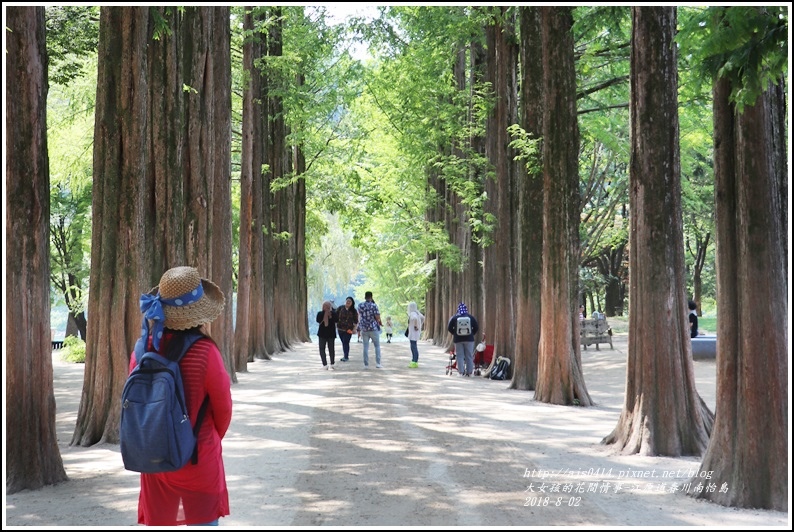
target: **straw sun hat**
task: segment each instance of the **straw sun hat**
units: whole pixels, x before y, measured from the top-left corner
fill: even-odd
[[[140,309],[143,315],[141,337],[144,341],[149,335],[149,322],[152,321],[152,338],[155,349],[159,349],[159,344],[162,337],[164,328],[175,330],[186,330],[212,321],[220,315],[224,307],[225,297],[219,287],[209,280],[200,277],[195,267],[181,266],[170,269],[162,275],[159,285],[140,297]]]
[[[196,268],[185,266],[180,266],[168,270],[162,275],[159,285],[154,287],[148,294],[155,296],[159,293],[165,318],[163,322],[164,327],[174,330],[186,330],[202,324],[211,322],[221,314],[225,301],[225,296],[218,286],[209,280],[201,278]],[[191,296],[199,298],[191,302]]]

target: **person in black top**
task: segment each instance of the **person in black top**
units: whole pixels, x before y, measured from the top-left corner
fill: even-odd
[[[327,345],[330,362],[330,369],[334,371],[335,354],[334,347],[336,336],[337,313],[330,300],[323,303],[322,311],[318,312],[316,320],[319,325],[318,330],[319,346],[320,354],[323,365],[323,369],[328,370],[326,355],[326,347]]]
[[[688,303],[689,313],[688,320],[689,318],[690,334],[690,338],[695,338],[699,335],[698,328],[698,319],[696,309],[697,307],[694,301],[690,300]]]

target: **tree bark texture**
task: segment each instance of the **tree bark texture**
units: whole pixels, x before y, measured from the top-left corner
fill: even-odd
[[[207,327],[222,352],[227,369],[231,368],[231,298],[232,294],[230,165],[231,83],[229,7],[186,7],[184,13],[181,40],[186,90],[185,109],[185,157],[182,174],[185,192],[185,253],[187,264],[197,268],[202,275],[216,282],[226,295],[227,304],[221,317]]]
[[[240,179],[241,183],[237,291],[236,326],[234,332],[234,341],[232,357],[236,371],[246,371],[250,355],[252,359],[253,350],[249,343],[251,339],[249,321],[252,268],[253,212],[253,179],[254,173],[253,162],[254,136],[256,128],[255,115],[255,93],[259,91],[260,77],[254,68],[255,41],[252,37],[243,43],[243,70],[248,83],[243,92],[241,162]],[[247,7],[244,17],[244,31],[249,32],[253,29],[253,15]]]
[[[717,328],[717,413],[712,434],[699,471],[713,471],[710,482],[723,489],[696,491],[694,481],[688,495],[728,506],[787,511],[789,494],[788,357],[790,353],[787,335],[788,297],[786,259],[785,193],[787,174],[786,159],[780,148],[785,140],[785,129],[780,127],[779,117],[785,115],[783,84],[770,86],[752,106],[746,106],[740,115],[729,99],[731,83],[723,79],[714,84],[714,128],[718,323]]]
[[[149,93],[150,152],[146,194],[147,251],[151,258],[150,279],[145,288],[155,285],[164,271],[175,266],[188,265],[196,267],[202,276],[213,280],[226,295],[227,305],[222,315],[208,327],[225,359],[227,369],[234,380],[231,361],[232,325],[231,204],[230,192],[231,76],[229,9],[225,7],[201,8],[190,7],[182,11],[169,8],[156,8],[168,25],[169,32],[162,31],[150,19],[149,56]]]
[[[624,407],[616,427],[603,441],[625,454],[678,456],[703,454],[707,443],[714,417],[696,392],[687,317],[687,301],[685,290],[677,99],[677,71],[674,39],[676,24],[676,7],[634,7],[632,11],[631,94],[630,219],[630,300],[627,373]]]
[[[542,165],[539,157],[533,161],[522,161],[517,170],[517,184],[519,205],[516,227],[517,233],[516,290],[516,323],[521,325],[516,327],[514,370],[510,388],[521,390],[534,390],[538,371],[538,349],[541,321],[541,285],[543,232],[543,184]],[[540,12],[537,7],[520,7],[519,11],[520,21],[521,103],[520,126],[533,138],[541,138],[543,133],[543,73]]]
[[[578,301],[579,219],[580,214],[578,161],[579,141],[576,102],[576,80],[572,28],[573,21],[570,7],[541,7],[541,27],[544,89],[543,140],[543,249],[541,295],[541,325],[538,352],[538,376],[535,391],[535,400],[556,404],[590,406],[592,402],[586,388],[581,366],[579,338]]]
[[[286,298],[289,302],[294,300],[290,277],[295,275],[295,269],[288,239],[294,239],[294,234],[290,230],[290,211],[294,200],[291,187],[282,184],[272,191],[270,208],[272,215],[271,227],[266,237],[271,243],[274,252],[268,257],[272,264],[273,276],[267,279],[273,281],[265,288],[272,296],[274,301]],[[272,68],[268,73],[268,111],[270,127],[269,132],[268,159],[271,183],[283,180],[291,171],[291,158],[286,142],[287,130],[283,100],[278,91],[286,81],[280,72]],[[292,344],[292,314],[294,305],[279,305],[273,307],[275,334],[268,339],[268,348],[272,345],[275,351],[284,351]],[[267,48],[269,57],[281,57],[283,53],[283,10],[279,7],[275,7],[270,11],[275,20],[269,29]]]
[[[243,154],[243,167],[251,166],[251,223],[249,227],[251,244],[250,277],[247,312],[248,342],[239,348],[247,350],[247,359],[249,363],[257,359],[270,359],[270,354],[277,351],[276,346],[267,347],[267,339],[274,337],[275,327],[273,317],[273,292],[271,286],[265,284],[273,281],[272,241],[268,236],[271,230],[270,187],[270,171],[266,169],[269,140],[269,122],[267,106],[267,74],[261,63],[267,54],[267,34],[255,30],[246,46],[250,46],[251,78],[249,89],[251,99],[248,118],[244,117],[250,124],[251,131],[250,152]],[[267,14],[263,8],[246,8],[252,30],[263,24]],[[238,298],[242,289],[238,284]]]
[[[213,66],[212,71],[214,88],[211,106],[207,108],[213,125],[214,153],[210,161],[211,182],[210,193],[212,209],[211,216],[211,230],[210,259],[208,273],[224,294],[226,303],[223,312],[213,323],[211,331],[224,359],[225,367],[233,382],[236,382],[235,367],[232,356],[234,328],[233,311],[233,273],[231,179],[231,77],[232,73],[231,56],[231,32],[230,7],[218,6],[212,9],[212,29],[210,44]]]
[[[513,223],[517,206],[516,191],[516,168],[513,149],[509,147],[508,126],[517,122],[517,73],[517,48],[513,43],[515,39],[514,22],[509,15],[507,7],[500,7],[498,19],[486,29],[487,43],[486,54],[487,59],[486,78],[493,88],[494,108],[486,122],[486,156],[492,169],[493,176],[486,179],[485,189],[487,193],[485,211],[493,214],[496,220],[490,239],[492,243],[484,249],[483,272],[484,285],[483,296],[485,307],[484,315],[480,317],[481,329],[495,348],[495,353],[513,359],[515,350],[514,265],[516,231]]]
[[[121,409],[121,392],[127,376],[129,356],[141,330],[139,299],[142,288],[149,283],[149,266],[144,254],[145,242],[144,204],[148,147],[147,49],[149,32],[149,10],[145,7],[102,7],[100,13],[97,91],[94,138],[91,267],[84,386],[75,429],[71,443],[88,446],[98,443],[117,443]]]
[[[147,250],[151,266],[147,271],[148,278],[145,286],[151,287],[157,284],[163,272],[172,267],[186,265],[184,212],[186,208],[185,190],[182,175],[185,159],[185,141],[184,137],[185,117],[184,109],[187,96],[183,87],[186,82],[184,74],[184,55],[180,36],[184,33],[184,18],[179,10],[158,6],[157,10],[170,27],[170,35],[159,29],[158,38],[154,39],[155,25],[150,22],[148,46],[149,70],[149,96],[150,152],[147,188],[153,192],[145,197],[147,228],[147,242],[151,243]]]
[[[12,494],[25,489],[35,489],[65,481],[67,477],[59,451],[55,422],[56,407],[54,395],[50,322],[50,266],[49,262],[50,186],[46,128],[47,122],[46,104],[48,88],[46,38],[44,7],[11,6],[6,11],[6,190],[6,295],[5,318],[10,326],[6,331],[5,460],[6,492]]]
[[[296,176],[292,185],[294,192],[292,220],[294,233],[293,243],[294,263],[294,274],[292,278],[296,304],[292,306],[295,329],[294,340],[298,342],[311,342],[307,319],[308,310],[307,305],[308,298],[306,248],[306,183],[305,179],[306,161],[302,143],[293,147],[294,158],[292,167]],[[302,73],[297,76],[296,86],[301,87],[305,86],[305,77]]]

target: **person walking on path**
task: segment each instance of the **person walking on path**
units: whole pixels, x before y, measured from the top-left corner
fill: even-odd
[[[412,355],[412,359],[408,367],[411,368],[418,368],[418,359],[419,355],[417,343],[420,337],[425,316],[419,312],[416,302],[408,302],[407,310],[408,318],[408,338],[410,345],[410,350]]]
[[[460,376],[470,377],[474,369],[473,357],[474,355],[474,338],[479,329],[477,320],[469,313],[466,305],[462,301],[458,307],[457,313],[453,315],[448,324],[448,330],[453,336],[453,340],[455,347],[455,353],[457,361],[457,368]]]
[[[221,442],[230,424],[232,411],[231,383],[219,349],[204,327],[220,315],[225,304],[225,296],[218,286],[206,279],[201,278],[195,268],[182,266],[170,269],[162,275],[159,285],[140,297],[140,308],[143,314],[142,339],[147,345],[146,351],[155,351],[167,358],[176,360],[188,336],[199,333],[204,337],[194,342],[179,361],[186,404],[191,424],[195,426],[203,400],[207,397],[209,402],[197,437],[198,459],[195,464],[190,461],[178,471],[155,473],[141,473],[138,507],[138,523],[149,526],[199,525],[210,526],[218,525],[219,518],[230,514]],[[129,371],[135,369],[137,363],[134,351],[130,359]]]
[[[331,301],[325,301],[322,306],[322,310],[317,315],[316,320],[319,325],[318,330],[319,350],[322,363],[325,370],[329,369],[326,356],[326,346],[328,351],[328,356],[330,360],[330,370],[334,370],[335,356],[335,346],[337,323],[337,314],[333,307]]]
[[[688,310],[689,308],[688,318],[691,338],[697,338],[699,334],[698,327],[697,306],[695,301],[690,300],[688,303]]]
[[[387,343],[391,343],[391,339],[393,335],[393,324],[391,316],[388,316],[384,325],[384,330],[386,334],[387,342]]]
[[[358,323],[358,313],[355,307],[355,303],[353,297],[347,297],[344,304],[339,307],[337,311],[337,316],[338,320],[337,325],[338,334],[343,348],[343,357],[341,361],[345,362],[349,361],[350,342],[353,334],[357,329]]]
[[[382,368],[381,359],[381,353],[379,339],[382,323],[378,306],[373,299],[371,290],[365,293],[365,301],[359,304],[358,308],[359,316],[359,327],[360,335],[363,341],[363,360],[365,369],[369,369],[368,348],[371,339],[375,347],[376,361],[376,368]]]

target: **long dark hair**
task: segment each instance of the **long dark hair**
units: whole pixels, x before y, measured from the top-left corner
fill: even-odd
[[[186,340],[189,335],[199,334],[206,337],[210,337],[206,333],[202,325],[199,325],[192,328],[184,330],[174,330],[166,328],[164,330],[164,334],[168,333],[171,335],[165,346],[161,347],[162,351],[161,355],[170,360],[176,360],[184,348]]]
[[[352,296],[348,296],[347,298],[346,296],[345,304],[342,305],[339,310],[345,310],[347,309],[346,304],[347,300],[350,300],[351,304],[350,310],[351,310],[356,318],[357,320],[358,315],[357,310],[355,305],[355,301]]]

